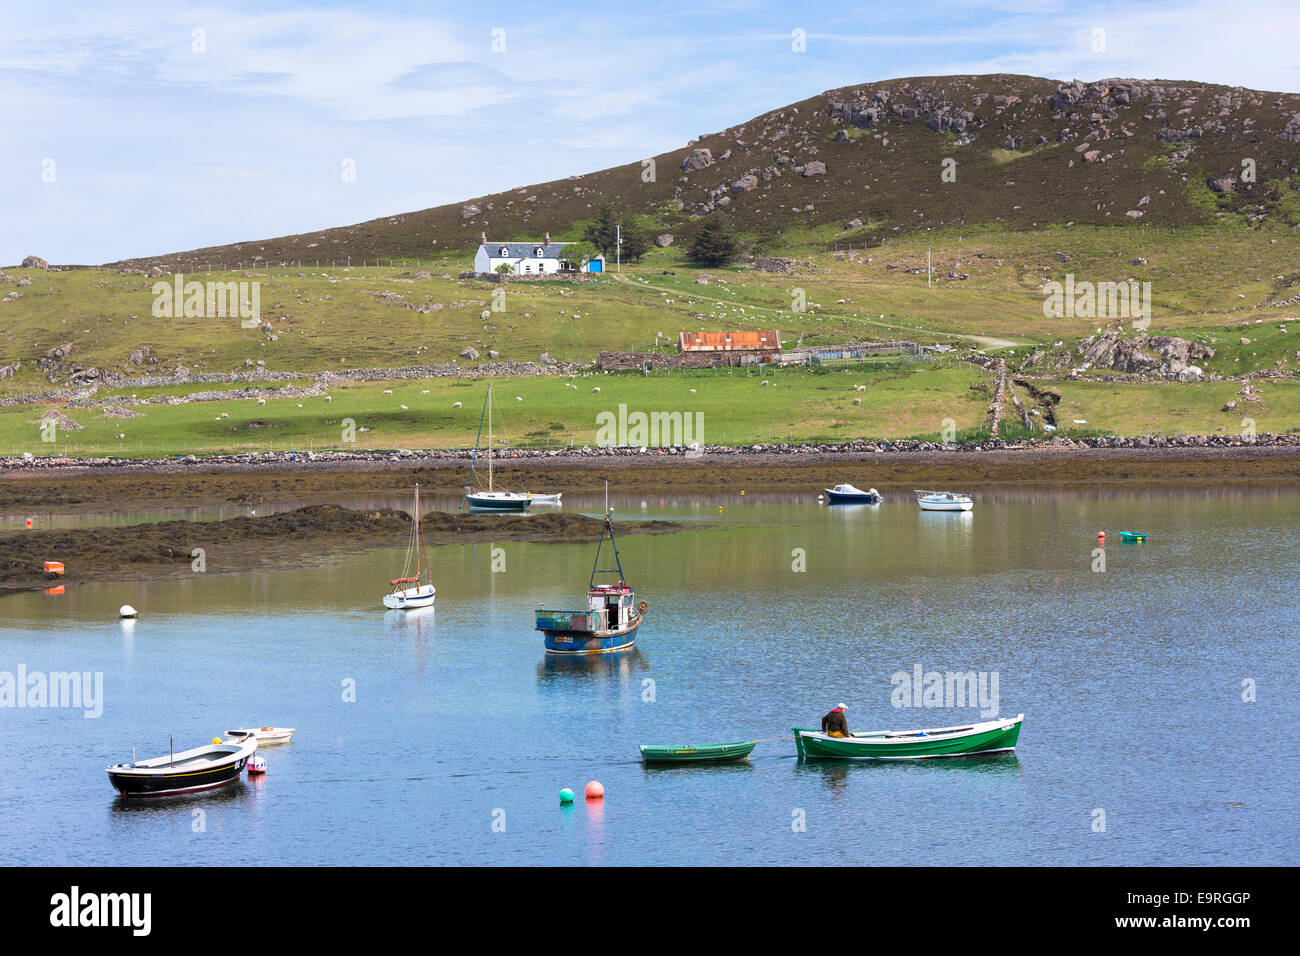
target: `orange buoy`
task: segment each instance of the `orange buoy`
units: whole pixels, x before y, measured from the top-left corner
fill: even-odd
[[[65,573],[65,567],[62,562],[52,561],[45,561],[43,564],[43,570],[47,573],[52,573],[62,575]]]
[[[604,786],[598,781],[593,780],[586,785],[585,794],[588,799],[601,799],[604,795]]]
[[[65,592],[65,586],[61,584],[56,586],[45,589],[45,594],[55,596],[63,595]]]
[[[1099,542],[1105,543],[1104,542],[1107,534],[1103,531],[1099,531],[1097,535]]]

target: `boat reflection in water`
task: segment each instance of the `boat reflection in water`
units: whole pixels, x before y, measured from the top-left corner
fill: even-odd
[[[848,786],[851,777],[861,773],[948,773],[967,777],[973,783],[1001,781],[1020,781],[1022,770],[1015,750],[937,759],[884,761],[824,760],[794,760],[794,771],[801,774],[811,774],[822,780],[829,791],[837,795]]]
[[[611,684],[625,684],[631,682],[637,673],[649,671],[649,660],[638,647],[632,645],[617,652],[594,655],[546,655],[536,669],[539,680],[543,685],[549,682],[568,682],[574,679],[587,679],[594,683]]]
[[[240,780],[226,787],[159,799],[148,800],[125,798],[119,795],[110,798],[106,805],[112,814],[150,814],[162,817],[174,817],[186,827],[191,826],[195,805],[200,805],[206,810],[224,804],[247,801],[255,791],[248,784],[253,778],[245,778],[241,776]]]

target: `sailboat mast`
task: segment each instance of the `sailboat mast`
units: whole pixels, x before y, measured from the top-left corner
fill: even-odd
[[[488,392],[488,425],[489,437],[488,452],[489,492],[493,491],[493,477],[492,454],[493,439],[492,426],[492,386],[489,381]]]
[[[415,522],[417,551],[416,555],[417,565],[417,587],[421,577],[427,567],[427,561],[423,561],[425,549],[419,500],[419,485],[415,483]]]

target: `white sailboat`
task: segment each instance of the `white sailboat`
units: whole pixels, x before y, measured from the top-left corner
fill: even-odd
[[[527,509],[532,502],[532,496],[525,493],[497,491],[493,485],[492,446],[493,441],[492,426],[492,386],[489,381],[485,405],[485,413],[488,426],[487,465],[487,491],[476,491],[473,486],[474,475],[479,446],[476,441],[475,455],[471,466],[470,483],[466,487],[466,499],[472,508],[483,510],[521,512]],[[480,426],[481,439],[482,420]]]
[[[402,576],[389,582],[392,590],[382,598],[385,608],[398,610],[430,606],[434,604],[436,588],[428,581],[429,571],[423,533],[417,482],[415,489],[415,498],[411,537],[408,546]],[[415,575],[409,575],[413,561],[415,568]]]

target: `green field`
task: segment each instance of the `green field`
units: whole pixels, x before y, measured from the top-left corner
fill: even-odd
[[[702,416],[702,443],[731,444],[770,441],[888,439],[939,434],[947,417],[962,431],[979,428],[989,398],[969,387],[980,379],[979,370],[967,365],[912,370],[897,364],[825,372],[791,368],[763,374],[728,369],[644,376],[637,374],[511,377],[495,379],[494,420],[498,447],[557,447],[595,445],[601,413],[670,412]],[[264,451],[474,447],[486,388],[482,381],[443,378],[345,385],[331,389],[328,398],[269,398],[263,406],[250,399],[132,407],[140,418],[107,418],[99,408],[61,409],[83,428],[55,431],[56,442],[41,442],[41,417],[48,406],[29,405],[0,409],[0,447],[6,454],[106,454],[135,456]],[[343,441],[348,418],[356,441]],[[682,444],[664,437],[660,444]]]

